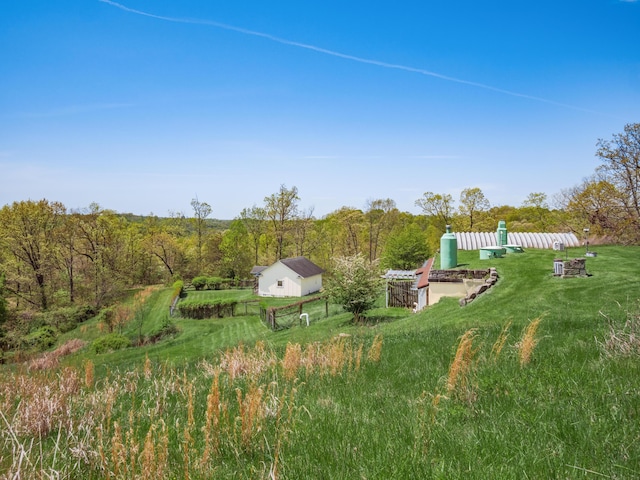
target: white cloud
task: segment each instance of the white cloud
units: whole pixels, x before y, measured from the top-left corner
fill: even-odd
[[[569,109],[599,114],[598,112],[544,98],[500,88],[485,84],[453,77],[424,69],[372,59],[360,57],[327,49],[313,45],[285,39],[269,34],[209,20],[190,19],[162,16],[131,8],[111,0],[98,0],[101,2],[134,14],[170,22],[208,26],[236,32],[246,35],[263,38],[273,42],[313,51],[327,55],[351,61],[385,68],[404,71],[432,77],[447,81],[492,91],[501,94],[549,104]]]

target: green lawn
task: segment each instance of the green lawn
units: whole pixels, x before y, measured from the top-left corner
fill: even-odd
[[[155,344],[99,356],[84,351],[67,358],[68,364],[80,366],[90,360],[96,368],[96,383],[82,389],[72,398],[80,419],[92,396],[112,401],[106,412],[94,405],[93,418],[101,418],[103,427],[65,433],[61,440],[55,427],[41,439],[3,427],[0,465],[15,473],[17,444],[24,446],[33,467],[21,466],[24,478],[38,478],[41,452],[57,452],[42,455],[42,468],[66,472],[68,478],[104,478],[107,469],[114,478],[127,478],[125,465],[145,465],[152,456],[142,447],[155,444],[154,465],[167,465],[166,478],[283,478],[372,479],[440,478],[445,479],[640,478],[640,360],[637,354],[627,357],[605,355],[601,345],[608,333],[607,317],[621,326],[630,316],[638,318],[640,247],[597,247],[598,257],[587,259],[588,278],[563,278],[553,276],[553,259],[560,254],[572,259],[585,253],[580,248],[562,252],[535,250],[491,260],[479,260],[477,252],[459,252],[458,263],[465,268],[497,267],[500,279],[494,287],[465,307],[448,298],[416,315],[402,309],[375,309],[370,317],[384,320],[354,326],[345,312],[313,320],[308,328],[295,322],[291,328],[272,332],[254,315],[212,320],[173,319],[181,331],[177,337]],[[451,389],[449,372],[462,334],[474,328],[463,374]],[[157,292],[143,327],[150,330],[167,315],[170,291]],[[524,327],[541,318],[530,363],[521,365],[519,355]],[[313,354],[316,360],[342,358],[345,363],[330,373],[301,361]],[[265,368],[258,373],[231,376],[228,369],[233,362]],[[213,412],[221,412],[217,450],[210,432]],[[380,361],[367,358],[377,335],[383,339]],[[81,462],[72,453],[84,437],[89,456]],[[0,394],[6,412],[17,422],[19,409]],[[500,355],[491,352],[506,326],[508,335]],[[250,295],[236,292],[196,292],[203,295]],[[218,385],[211,378],[216,371],[220,376]],[[300,365],[291,376],[290,364]],[[94,335],[89,324],[83,333]]]

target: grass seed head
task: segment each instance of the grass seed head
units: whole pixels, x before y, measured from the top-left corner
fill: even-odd
[[[533,352],[539,341],[536,337],[537,330],[541,321],[541,317],[538,317],[530,322],[525,328],[521,339],[518,344],[518,348],[520,363],[521,366],[525,366],[529,364],[531,360]]]
[[[476,329],[469,329],[461,336],[454,359],[450,367],[447,382],[447,391],[450,395],[455,392],[459,393],[469,393],[468,390],[471,386],[471,379],[469,378],[472,371],[473,362],[476,352],[473,348],[473,343],[476,337]]]
[[[380,360],[381,356],[382,348],[382,335],[377,334],[374,339],[370,348],[367,354],[367,360],[376,363]]]

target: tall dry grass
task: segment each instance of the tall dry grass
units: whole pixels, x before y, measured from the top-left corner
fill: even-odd
[[[608,327],[608,331],[604,339],[596,341],[605,355],[611,357],[625,357],[640,356],[640,299],[635,306],[629,308],[618,303],[618,307],[622,311],[622,315],[616,315],[606,314],[602,311],[598,312],[606,319]]]
[[[304,410],[297,397],[303,375],[306,382],[315,377],[355,374],[362,366],[363,344],[346,337],[339,337],[329,342],[304,345],[289,344],[281,358],[259,341],[253,348],[239,346],[224,352],[214,361],[202,362],[192,371],[155,363],[147,356],[142,365],[129,371],[112,372],[96,380],[94,364],[89,360],[79,369],[67,368],[56,371],[14,373],[0,378],[0,459],[8,466],[9,478],[49,478],[55,464],[55,477],[80,478],[87,476],[113,479],[146,478],[213,478],[222,465],[235,462],[241,465],[248,459],[261,458],[265,476],[276,479],[283,468],[282,461],[300,412]],[[382,339],[377,337],[369,349],[379,353],[367,357],[368,363],[379,357]]]
[[[508,321],[503,327],[498,337],[494,343],[491,350],[490,357],[495,363],[499,358],[503,350],[509,336],[510,335],[509,331],[512,322]]]
[[[367,355],[367,359],[372,362],[376,363],[380,361],[381,357],[383,340],[381,335],[379,334],[375,336],[375,337],[370,348],[369,349]]]
[[[82,349],[87,345],[86,341],[79,339],[71,339],[51,352],[47,352],[35,358],[31,359],[28,366],[29,370],[46,370],[58,367],[60,362],[60,358],[76,352]]]
[[[511,326],[511,320],[504,325],[487,356],[480,356],[480,346],[476,346],[478,335],[478,330],[474,328],[468,330],[461,336],[453,359],[450,364],[444,387],[442,392],[429,393],[425,391],[416,402],[417,429],[416,440],[424,454],[428,451],[433,442],[435,428],[438,427],[437,417],[441,409],[441,402],[451,400],[461,402],[470,407],[478,400],[479,390],[476,381],[477,370],[481,368],[497,368],[497,361],[500,357],[507,343]],[[524,329],[521,339],[513,346],[521,367],[528,364],[539,341],[536,335],[541,321],[540,317],[530,322]]]
[[[454,359],[450,365],[446,385],[446,390],[448,395],[453,395],[460,398],[465,398],[468,402],[472,401],[475,394],[475,389],[472,376],[473,370],[473,363],[477,350],[473,348],[477,333],[476,329],[468,329],[461,337],[455,355]]]
[[[543,317],[538,317],[530,322],[524,329],[521,339],[517,345],[519,359],[521,367],[528,365],[531,361],[533,352],[539,341],[539,340],[536,336],[538,328]]]

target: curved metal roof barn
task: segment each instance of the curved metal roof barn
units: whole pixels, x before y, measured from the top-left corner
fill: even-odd
[[[540,249],[553,248],[555,244],[560,243],[567,247],[577,247],[581,246],[580,240],[572,233],[546,233],[524,232],[507,232],[507,245],[518,245],[524,248],[538,248]],[[497,244],[496,232],[455,232],[459,250],[476,250]]]

